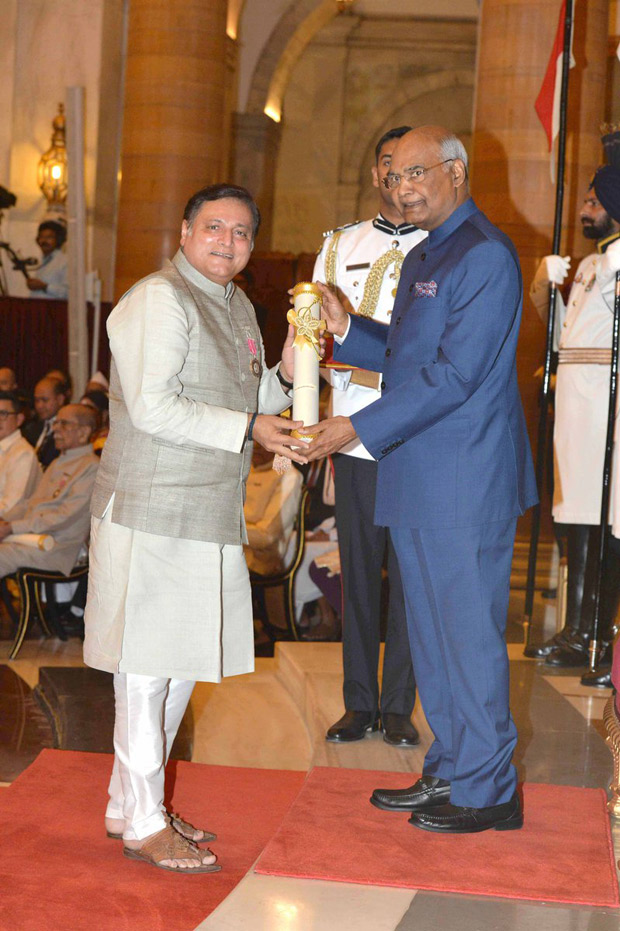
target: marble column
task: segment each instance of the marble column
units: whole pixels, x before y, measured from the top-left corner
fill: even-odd
[[[256,246],[259,251],[270,251],[271,245],[277,158],[283,123],[277,123],[262,113],[234,113],[232,157],[231,162],[233,178],[235,182],[248,188],[256,199],[261,213],[262,220]]]
[[[512,238],[520,255],[526,293],[540,258],[551,251],[556,188],[551,183],[546,137],[534,108],[555,35],[560,3],[556,0],[486,0],[481,8],[473,143],[472,192],[480,208]],[[599,128],[604,116],[609,0],[590,0],[575,4],[574,53],[576,64],[570,75],[566,181],[561,254],[571,254],[577,259],[591,251],[591,242],[583,240],[578,215],[589,179],[602,157]],[[519,377],[530,434],[535,437],[538,383],[532,375],[543,359],[545,336],[542,324],[526,298],[519,348]]]
[[[115,293],[117,297],[139,278],[159,268],[177,250],[183,208],[189,196],[202,186],[222,180],[226,163],[226,0],[131,0],[129,11],[121,166],[122,173],[117,240]]]

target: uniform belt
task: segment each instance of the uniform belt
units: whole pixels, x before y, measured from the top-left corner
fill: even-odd
[[[359,368],[352,370],[350,381],[351,383],[361,385],[378,391],[380,387],[381,375],[379,373]]]
[[[559,364],[586,364],[607,365],[611,365],[611,349],[590,347],[592,348],[560,348],[558,360]]]

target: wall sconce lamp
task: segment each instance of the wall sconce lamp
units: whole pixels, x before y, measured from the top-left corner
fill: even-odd
[[[67,194],[67,157],[65,131],[64,105],[59,102],[58,113],[52,123],[53,130],[50,148],[42,155],[38,165],[38,184],[50,207],[64,205]]]

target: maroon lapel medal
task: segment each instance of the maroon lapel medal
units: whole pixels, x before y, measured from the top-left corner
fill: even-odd
[[[256,341],[252,336],[250,331],[246,330],[247,343],[250,354],[250,370],[255,377],[260,378],[261,374],[261,366],[258,357],[258,346]]]

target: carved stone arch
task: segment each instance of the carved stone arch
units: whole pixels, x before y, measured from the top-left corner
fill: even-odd
[[[270,247],[274,197],[275,175],[282,125],[264,114],[271,90],[274,98],[271,110],[279,116],[283,97],[293,66],[311,40],[338,12],[333,0],[295,0],[278,21],[260,55],[252,77],[245,110],[234,115],[231,172],[233,179],[250,189],[258,202],[263,219],[256,246],[264,249]],[[239,37],[243,43],[243,32]]]
[[[237,38],[239,29],[239,25],[243,12],[246,0],[228,0],[227,9],[227,35],[233,40]]]
[[[255,114],[263,113],[269,97],[270,90],[275,78],[276,94],[281,102],[291,69],[307,45],[322,28],[338,14],[337,7],[332,0],[297,0],[282,16],[262,51],[254,71],[247,102],[246,112]]]

